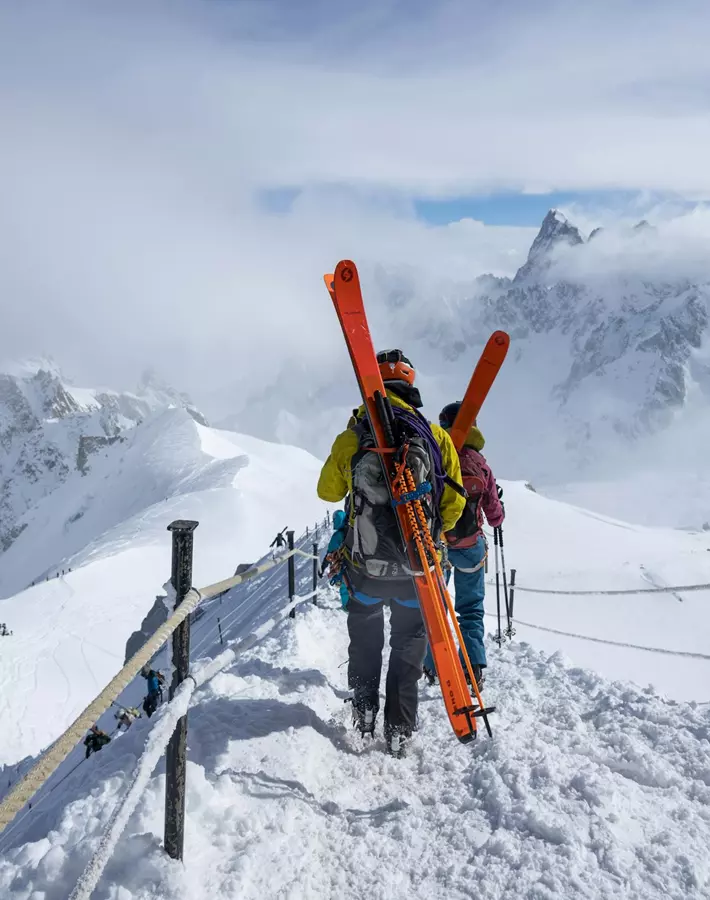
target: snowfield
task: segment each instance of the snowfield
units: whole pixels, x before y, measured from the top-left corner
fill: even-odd
[[[679,700],[710,701],[710,589],[700,592],[643,594],[625,596],[544,594],[515,591],[515,619],[537,626],[532,628],[519,624],[517,637],[551,653],[561,648],[578,665],[589,667],[610,678],[632,681],[643,687],[651,683],[661,693]],[[646,590],[655,586],[710,584],[710,534],[634,525],[563,503],[525,489],[524,483],[504,484],[507,518],[504,528],[507,566],[517,568],[518,585],[553,591],[618,590]],[[488,585],[487,613],[494,613],[494,588]],[[489,582],[494,577],[493,547],[489,548]],[[637,647],[664,649],[666,654],[651,653]],[[540,628],[556,629],[564,634],[548,632]]]

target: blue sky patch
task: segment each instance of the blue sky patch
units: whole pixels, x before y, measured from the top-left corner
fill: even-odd
[[[635,192],[554,192],[543,194],[525,194],[509,192],[476,196],[465,196],[440,200],[428,199],[417,199],[414,203],[417,216],[429,224],[442,225],[468,218],[481,221],[488,225],[505,226],[538,226],[550,208],[565,207],[575,204],[589,208],[599,207],[628,208],[637,196]]]
[[[595,210],[603,211],[616,210],[622,215],[635,215],[640,219],[644,217],[645,211],[658,202],[668,201],[670,197],[634,191],[557,191],[541,194],[527,194],[512,192],[462,196],[437,199],[398,195],[400,209],[410,204],[417,218],[430,225],[441,226],[469,218],[490,226],[538,227],[550,208],[577,206],[593,217]],[[304,189],[296,187],[279,187],[264,190],[259,193],[258,201],[262,209],[273,215],[287,215]],[[685,209],[692,207],[693,203],[674,196],[673,203]],[[377,196],[376,190],[370,197]]]

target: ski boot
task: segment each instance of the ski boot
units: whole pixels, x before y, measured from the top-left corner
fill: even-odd
[[[482,690],[485,680],[484,671],[484,667],[480,665],[474,664],[472,667],[473,674],[477,684],[479,691]],[[466,679],[470,687],[472,687],[468,673],[466,670]]]
[[[397,759],[404,759],[407,755],[407,750],[410,740],[411,742],[412,729],[405,726],[393,726],[385,725],[385,734],[387,754]]]
[[[378,708],[370,704],[363,702],[356,702],[354,698],[351,700],[352,704],[353,725],[363,738],[367,735],[373,738],[375,729]]]

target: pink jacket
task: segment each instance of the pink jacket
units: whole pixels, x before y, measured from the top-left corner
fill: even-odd
[[[477,521],[471,521],[470,503],[453,532],[447,533],[447,542],[453,547],[463,549],[473,546],[480,535],[483,522],[481,510],[489,525],[494,528],[502,524],[504,517],[504,512],[498,496],[496,482],[490,467],[482,454],[469,445],[464,445],[459,455],[464,485],[473,501],[477,503]],[[455,533],[463,530],[464,534],[460,536]]]

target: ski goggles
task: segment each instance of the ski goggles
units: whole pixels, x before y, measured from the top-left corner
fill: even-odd
[[[377,353],[376,360],[378,364],[387,363],[394,364],[401,362],[412,368],[414,368],[410,360],[398,349],[392,349],[388,350],[384,350]]]

